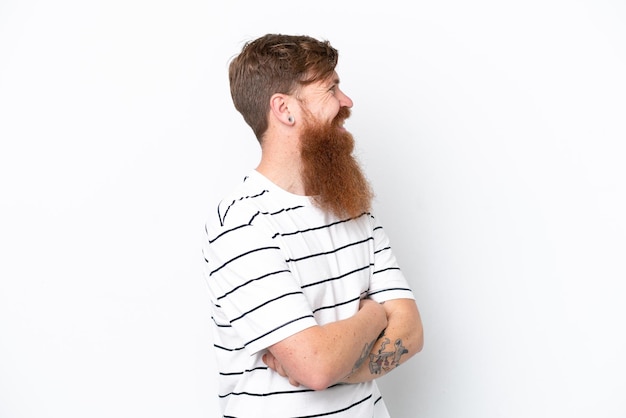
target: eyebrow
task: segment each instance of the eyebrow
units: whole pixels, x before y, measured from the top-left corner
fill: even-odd
[[[340,80],[338,76],[330,78],[329,77],[327,84],[329,86],[334,85],[338,85],[340,84]]]

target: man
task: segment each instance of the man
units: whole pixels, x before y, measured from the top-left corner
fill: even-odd
[[[370,211],[372,191],[352,153],[355,141],[343,126],[353,104],[339,87],[339,78],[335,70],[339,53],[328,43],[308,37],[269,34],[246,44],[239,55],[233,59],[228,70],[234,105],[253,130],[262,148],[261,162],[233,193],[224,198],[206,224],[207,239],[203,250],[214,325],[214,342],[219,372],[219,399],[225,417],[389,417],[374,380],[398,366],[422,349],[423,339],[421,321],[412,292],[397,264],[384,231]]]

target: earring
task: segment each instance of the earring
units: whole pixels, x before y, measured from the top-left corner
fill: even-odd
[[[294,123],[294,117],[290,115],[288,118],[289,123]]]

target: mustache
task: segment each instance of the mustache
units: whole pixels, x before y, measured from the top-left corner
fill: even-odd
[[[343,122],[344,120],[348,119],[351,115],[351,111],[349,108],[345,107],[341,107],[338,113],[333,120],[332,123],[335,126],[340,126]]]

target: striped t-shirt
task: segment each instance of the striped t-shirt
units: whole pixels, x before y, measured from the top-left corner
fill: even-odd
[[[209,217],[206,227],[207,235],[203,251],[206,262],[205,271],[211,302],[214,344],[219,374],[219,396],[224,417],[342,417],[389,417],[375,381],[358,384],[339,384],[322,391],[313,391],[303,386],[294,387],[284,378],[265,366],[261,358],[267,347],[307,328],[351,317],[358,311],[360,298],[368,297],[379,302],[400,298],[414,298],[390,248],[388,238],[374,216],[368,213],[352,219],[339,219],[315,207],[308,197],[292,194],[280,188],[256,171],[252,171],[242,184],[218,205],[217,211]]]

